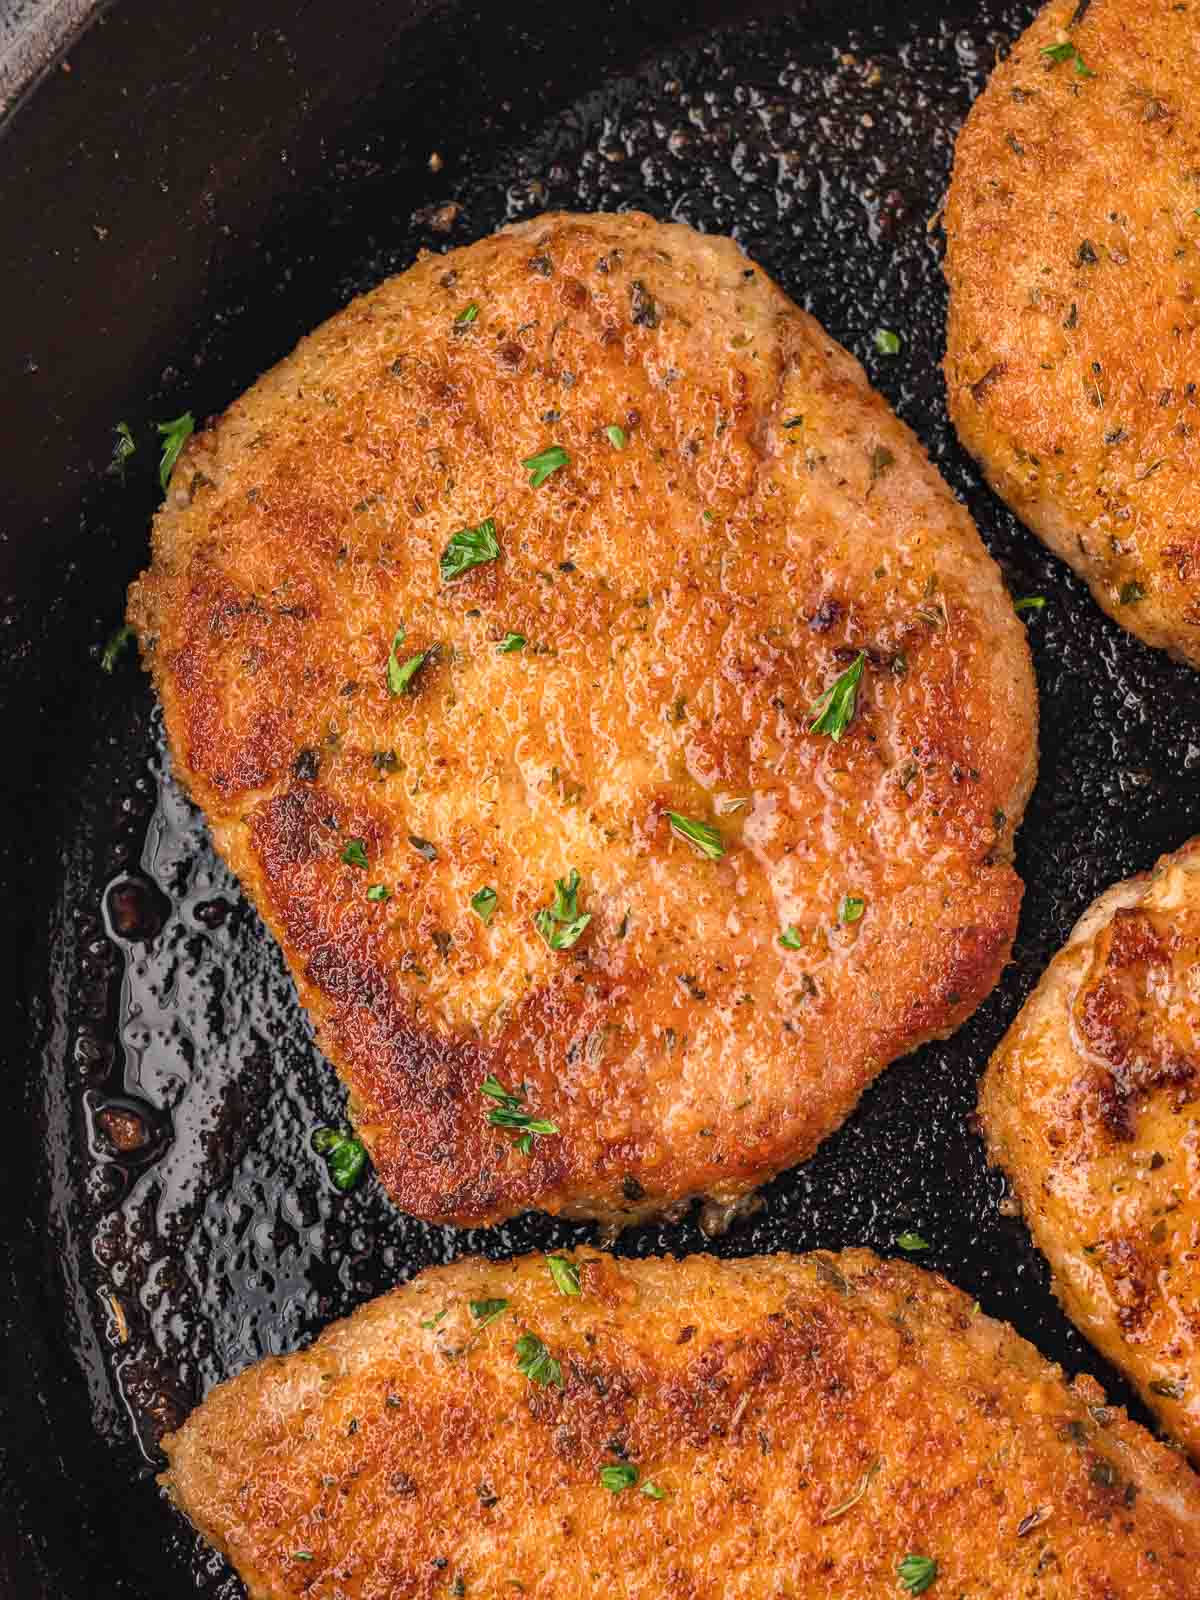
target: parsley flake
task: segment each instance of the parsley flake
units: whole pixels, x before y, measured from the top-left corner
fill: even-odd
[[[527,1333],[518,1338],[515,1348],[518,1370],[537,1386],[546,1387],[553,1385],[560,1389],[564,1388],[560,1363],[552,1357],[544,1343],[535,1334]]]
[[[530,473],[529,482],[531,487],[538,488],[556,471],[570,463],[570,456],[565,449],[557,445],[551,445],[536,454],[524,459],[521,464]]]
[[[103,671],[110,674],[114,671],[117,662],[136,638],[136,632],[132,625],[125,624],[111,635],[105,646],[100,659],[100,666]]]
[[[497,653],[503,654],[516,653],[523,650],[527,642],[526,636],[517,632],[508,631],[497,646]]]
[[[517,1136],[513,1141],[513,1147],[526,1155],[531,1151],[533,1137],[559,1133],[558,1126],[548,1119],[535,1117],[520,1108],[526,1096],[523,1088],[513,1093],[490,1073],[480,1085],[481,1093],[496,1103],[488,1111],[487,1120],[490,1125],[517,1130]]]
[[[1026,611],[1038,612],[1044,609],[1047,603],[1045,597],[1039,595],[1023,597],[1014,602],[1014,610],[1019,614]]]
[[[614,447],[620,450],[626,448],[627,438],[625,431],[618,425],[612,424],[605,427],[605,433]]]
[[[475,567],[498,559],[501,551],[496,535],[494,518],[486,518],[476,525],[462,528],[451,536],[440,557],[440,574],[443,582],[448,583],[456,580]]]
[[[667,1491],[651,1480],[647,1480],[641,1485],[640,1492],[648,1498],[658,1501],[666,1498]]]
[[[917,1232],[907,1231],[896,1236],[896,1244],[904,1251],[914,1253],[928,1250],[931,1245]]]
[[[316,1129],[311,1138],[312,1147],[316,1154],[324,1155],[331,1180],[339,1191],[346,1192],[355,1186],[367,1164],[367,1155],[364,1145],[350,1134],[331,1127]]]
[[[546,1257],[546,1263],[553,1281],[560,1293],[567,1296],[579,1296],[581,1292],[580,1276],[578,1266],[561,1255],[551,1254]]]
[[[194,418],[190,411],[170,421],[156,424],[156,430],[163,439],[159,471],[160,484],[165,493],[173,469],[184,446],[194,430]]]
[[[509,1301],[505,1298],[491,1298],[479,1300],[473,1300],[468,1303],[471,1314],[476,1321],[480,1330],[499,1318],[509,1308]]]
[[[479,313],[479,307],[476,302],[472,302],[457,313],[454,320],[456,325],[469,325],[477,320]]]
[[[313,1553],[308,1551],[297,1551],[293,1553],[293,1559],[298,1561],[311,1562],[314,1558]]]
[[[802,948],[802,939],[799,931],[795,925],[788,925],[778,939],[778,943],[785,948],[794,950]]]
[[[814,719],[810,725],[810,732],[826,734],[838,742],[854,718],[856,710],[856,699],[866,657],[861,650],[854,662],[822,694],[810,708],[809,715]]]
[[[122,421],[115,427],[116,441],[113,448],[112,457],[106,471],[110,475],[118,476],[123,484],[125,480],[127,462],[136,453],[136,445],[128,424]]]
[[[447,1307],[427,1319],[423,1319],[419,1324],[421,1328],[429,1330],[435,1329],[446,1316],[449,1308]]]
[[[551,905],[541,908],[533,918],[536,929],[550,949],[558,951],[570,948],[576,943],[592,919],[591,913],[579,913],[577,902],[580,876],[577,870],[572,869],[567,879],[555,879],[555,896]]]
[[[382,903],[391,898],[391,890],[384,884],[378,883],[370,885],[366,892],[367,900],[374,903]]]
[[[1041,49],[1040,54],[1047,61],[1049,69],[1058,64],[1074,61],[1076,74],[1082,77],[1093,77],[1097,75],[1087,67],[1076,45],[1069,41],[1063,41]]]
[[[366,869],[369,864],[364,841],[360,838],[351,838],[345,844],[340,858],[343,863],[362,869]]]
[[[639,1472],[637,1467],[629,1463],[606,1465],[600,1469],[599,1476],[601,1484],[613,1494],[618,1494],[637,1483]]]
[[[489,927],[498,903],[498,897],[495,890],[487,886],[482,886],[470,899],[470,907],[485,925]]]
[[[937,1563],[934,1559],[923,1556],[910,1554],[898,1565],[897,1574],[900,1585],[911,1595],[920,1595],[930,1588],[938,1575]]]
[[[880,355],[894,356],[899,354],[901,347],[901,339],[895,332],[885,329],[877,329],[874,335],[874,342],[876,350]]]
[[[1119,598],[1121,605],[1138,603],[1145,598],[1146,592],[1145,588],[1136,581],[1130,581],[1121,588]]]
[[[859,896],[845,895],[838,908],[838,921],[843,924],[854,924],[863,917],[866,901]]]
[[[417,674],[435,651],[433,646],[411,656],[401,662],[398,652],[406,637],[406,629],[403,622],[395,632],[387,664],[387,683],[389,695],[395,697],[414,692],[413,682]]]
[[[674,811],[668,811],[667,815],[672,833],[694,846],[702,855],[712,860],[719,860],[726,853],[720,832],[714,825],[699,820],[686,817]]]

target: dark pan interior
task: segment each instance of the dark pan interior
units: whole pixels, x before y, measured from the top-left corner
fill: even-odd
[[[997,993],[955,1037],[891,1068],[814,1160],[768,1187],[763,1211],[708,1247],[694,1220],[625,1234],[620,1251],[741,1254],[862,1244],[897,1254],[896,1234],[915,1229],[932,1245],[923,1259],[1072,1370],[1092,1369],[1122,1402],[1130,1395],[1067,1324],[970,1126],[979,1070],[1047,960],[1095,894],[1189,837],[1200,778],[1200,700],[1193,675],[1123,635],[985,489],[951,435],[940,376],[945,300],[934,217],[947,180],[956,129],[998,52],[1031,18],[1028,4],[983,4],[688,8],[600,3],[559,18],[506,8],[410,7],[411,29],[355,38],[379,9],[353,6],[324,58],[308,7],[257,34],[263,117],[285,120],[293,163],[279,199],[237,185],[263,181],[253,145],[195,151],[158,105],[129,150],[148,183],[155,129],[178,155],[176,187],[124,267],[103,258],[105,211],[78,242],[79,291],[54,322],[39,308],[2,336],[32,385],[10,395],[17,548],[8,549],[6,701],[13,754],[5,851],[21,983],[3,1090],[8,1118],[3,1309],[8,1381],[0,1480],[11,1532],[0,1536],[0,1594],[114,1596],[240,1595],[238,1582],[159,1499],[156,1440],[216,1381],[265,1353],[294,1349],[327,1322],[424,1266],[477,1250],[496,1256],[595,1236],[533,1215],[490,1233],[431,1228],[396,1214],[373,1180],[340,1197],[308,1147],[310,1130],[338,1117],[343,1094],[315,1051],[278,953],[210,848],[201,821],[164,773],[161,732],[146,680],[129,659],[105,677],[97,659],[139,564],[156,496],[151,420],[219,410],[310,327],[424,249],[442,250],[548,208],[631,209],[731,234],[857,355],[967,503],[1015,594],[1047,597],[1028,624],[1042,696],[1041,775],[1018,845],[1027,891],[1014,961]],[[76,47],[71,69],[152,77],[173,36],[156,8],[130,0]],[[26,182],[28,205],[54,177],[43,143],[13,162],[15,124],[0,179]],[[113,425],[126,419],[140,441],[125,484],[100,472]],[[214,115],[255,126],[254,82],[233,67]],[[197,116],[195,42],[177,39],[181,115]],[[873,332],[899,332],[899,357],[876,354]],[[65,89],[55,80],[26,110],[31,121]],[[45,451],[70,454],[47,478]]]

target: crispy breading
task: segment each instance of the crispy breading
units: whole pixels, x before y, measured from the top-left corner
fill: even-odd
[[[1114,1365],[1126,1371],[1166,1427],[1200,1464],[1200,840],[1193,840],[1147,873],[1111,888],[1094,903],[1050,966],[991,1061],[979,1105],[991,1156],[1008,1172],[1035,1240],[1052,1264],[1056,1292],[1074,1322]]]
[[[959,135],[945,216],[950,311],[945,369],[951,414],[960,435],[996,490],[1045,543],[1086,579],[1101,607],[1142,639],[1200,666],[1200,116],[1200,33],[1195,6],[1164,0],[1051,0],[996,68]]]
[[[306,1353],[264,1360],[215,1390],[165,1446],[169,1494],[242,1575],[254,1600],[308,1594],[371,1600],[440,1595],[709,1600],[872,1600],[902,1592],[897,1572],[910,1555],[937,1563],[930,1595],[1015,1600],[1194,1600],[1200,1559],[1200,1485],[1183,1460],[1124,1417],[1086,1376],[1072,1386],[1029,1345],[933,1273],[861,1252],[750,1259],[618,1260],[584,1248],[566,1259],[578,1269],[579,1296],[561,1294],[540,1255],[497,1264],[475,1259],[427,1272],[327,1330]],[[561,1370],[527,1377],[529,1339],[537,1339]]]
[[[1008,957],[1021,895],[1010,846],[1035,771],[1036,707],[1025,634],[968,517],[854,362],[728,241],[626,215],[546,218],[417,265],[337,315],[185,448],[153,533],[153,567],[132,589],[130,611],[162,700],[175,770],[207,813],[216,841],[281,944],[383,1183],[403,1209],[445,1222],[491,1221],[531,1207],[627,1221],[703,1193],[727,1203],[813,1151],[889,1060],[955,1028],[991,989]],[[856,714],[840,740],[810,730],[813,703],[864,653]],[[454,533],[491,518],[500,555],[444,582],[439,561]],[[486,1074],[558,1132],[531,1136],[489,1125]],[[552,949],[534,922],[578,871],[576,942]],[[719,830],[721,858],[702,854],[670,826],[669,811]],[[555,445],[570,458],[536,487],[523,463]],[[567,896],[547,932],[574,934]],[[497,897],[486,921],[470,903],[485,886]]]

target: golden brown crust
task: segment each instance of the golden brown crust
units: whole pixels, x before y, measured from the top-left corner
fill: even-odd
[[[1126,1371],[1170,1431],[1200,1462],[1200,840],[1194,840],[1146,874],[1111,889],[1094,904],[1055,959],[991,1061],[979,1105],[990,1152],[1009,1174],[1035,1239],[1055,1270],[1055,1288],[1068,1313],[1111,1362]]]
[[[188,445],[154,530],[154,566],[133,588],[130,610],[163,703],[175,767],[208,814],[216,839],[281,943],[383,1182],[402,1208],[440,1221],[490,1221],[530,1207],[629,1219],[698,1192],[733,1198],[811,1152],[888,1060],[960,1024],[994,984],[1010,950],[1021,890],[1008,856],[1034,771],[1037,712],[1024,633],[969,520],[855,363],[727,241],[627,217],[549,217],[416,267],[348,307]],[[489,1072],[560,1129],[522,1154],[485,1121],[479,1082]],[[861,649],[868,655],[856,719],[840,743],[809,732],[807,708]],[[548,950],[530,920],[573,867],[590,925],[572,950]],[[438,556],[454,530],[492,516],[503,556],[443,585]],[[719,825],[727,854],[714,863],[671,834],[668,809]],[[402,659],[437,645],[408,695],[388,695],[387,655],[403,622]],[[536,490],[519,463],[552,442],[571,460]],[[468,904],[483,884],[500,898],[487,928]],[[340,859],[350,838],[364,842],[366,872]],[[866,901],[860,921],[838,921],[846,894]],[[497,652],[509,630],[528,639],[522,653]]]
[[[945,368],[952,420],[994,488],[1047,544],[1088,581],[1101,607],[1144,640],[1200,666],[1200,373],[1196,362],[1200,279],[1200,36],[1195,5],[1163,0],[1052,0],[997,67],[959,136],[945,217],[950,310]],[[1060,44],[1074,46],[1089,73],[1042,53]]]
[[[832,1256],[628,1261],[577,1251],[582,1294],[559,1295],[541,1256],[496,1264],[474,1259],[429,1272],[329,1329],[306,1353],[264,1361],[216,1390],[164,1446],[171,1466],[163,1481],[175,1501],[240,1571],[254,1599],[337,1592],[349,1600],[452,1594],[713,1599],[735,1593],[746,1600],[872,1600],[898,1592],[897,1567],[911,1553],[937,1561],[934,1594],[1016,1600],[1194,1600],[1200,1546],[1200,1486],[1183,1461],[1125,1418],[1087,1377],[1072,1386],[1028,1344],[934,1274],[858,1251]],[[538,1387],[517,1369],[516,1340],[534,1333],[561,1364],[563,1387]],[[637,1466],[638,1483],[613,1495],[598,1474],[621,1461]],[[500,1316],[481,1329],[469,1303],[505,1299]]]

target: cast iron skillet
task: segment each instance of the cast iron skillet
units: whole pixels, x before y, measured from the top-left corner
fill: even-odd
[[[395,1214],[372,1181],[341,1198],[307,1147],[312,1127],[337,1119],[342,1094],[313,1049],[276,951],[210,851],[196,816],[163,777],[159,728],[145,679],[127,659],[108,677],[97,660],[144,554],[156,493],[153,421],[219,410],[315,323],[424,249],[465,242],[549,206],[644,210],[732,234],[860,357],[968,504],[1015,592],[1048,599],[1029,624],[1042,696],[1042,776],[1018,843],[1027,892],[1014,963],[997,993],[953,1040],[891,1068],[812,1163],[769,1186],[763,1211],[714,1244],[724,1254],[865,1244],[891,1254],[907,1229],[930,1241],[925,1260],[1072,1369],[1088,1366],[1125,1402],[1129,1394],[1068,1326],[970,1126],[978,1071],[1047,959],[1096,892],[1190,836],[1200,773],[1198,680],[1121,633],[983,488],[951,436],[939,372],[945,300],[931,218],[945,186],[956,128],[996,54],[1031,17],[1025,3],[824,3],[768,7],[610,0],[554,8],[425,0],[340,0],[336,8],[290,0],[124,0],[114,7],[26,3],[0,17],[0,94],[17,103],[0,142],[0,434],[4,452],[2,691],[7,739],[2,867],[13,946],[6,1060],[0,1313],[7,1387],[0,1439],[0,1596],[229,1596],[242,1590],[158,1498],[156,1440],[217,1379],[267,1351],[292,1349],[326,1322],[422,1266],[474,1249],[496,1255],[591,1237],[589,1231],[529,1216],[491,1234],[429,1228]],[[686,1252],[706,1245],[694,1221],[626,1235],[621,1250]],[[124,482],[103,473],[118,421],[139,441]],[[903,336],[897,359],[874,351],[879,327]]]

